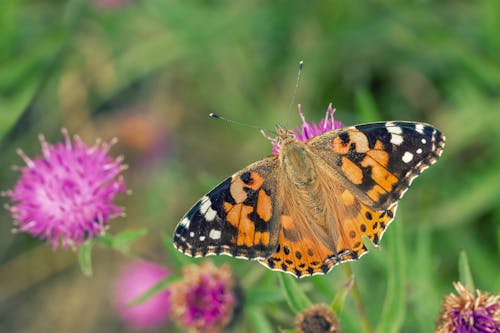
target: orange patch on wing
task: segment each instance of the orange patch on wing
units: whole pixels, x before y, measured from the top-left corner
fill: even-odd
[[[288,215],[281,215],[280,219],[280,223],[282,227],[282,228],[289,229],[289,230],[293,228],[293,222],[292,218]]]
[[[250,174],[251,180],[252,180],[250,184],[245,184],[244,186],[252,189],[255,190],[259,189],[262,185],[265,179],[258,174],[259,173],[253,172]]]
[[[254,243],[255,244],[260,244],[266,246],[268,246],[270,241],[270,237],[269,232],[257,232],[259,231],[255,232]]]
[[[356,222],[352,219],[345,218],[342,220],[342,224],[341,228],[343,228],[344,232],[339,234],[338,240],[336,242],[336,251],[338,252],[345,249],[352,249],[360,237],[359,233],[356,229]],[[354,232],[354,237],[351,237],[349,233]]]
[[[346,189],[346,190],[343,191],[341,195],[342,203],[346,205],[353,205],[355,199],[353,195],[350,191]]]
[[[361,165],[364,167],[371,167],[372,169],[371,175],[372,179],[386,191],[388,192],[392,190],[394,184],[398,183],[398,179],[391,173],[370,156],[367,156],[362,160]]]
[[[238,226],[240,222],[240,218],[241,214],[242,204],[230,205],[229,203],[227,206],[225,202],[225,209],[227,213],[226,219],[230,224],[236,228],[238,228]],[[229,205],[231,206],[229,209]]]
[[[375,144],[373,149],[376,150],[382,150],[386,151],[384,150],[384,146],[383,144],[380,140],[376,140]]]
[[[233,204],[232,206],[232,204],[228,202],[224,202],[224,209],[227,214],[234,206]]]
[[[338,154],[342,154],[343,155],[348,153],[349,152],[350,144],[351,141],[349,140],[350,141],[346,144],[343,144],[343,142],[341,138],[339,137],[335,137],[333,141],[333,151]]]
[[[356,144],[355,148],[357,152],[362,153],[363,153],[369,150],[369,146],[368,141],[366,135],[359,131],[354,131],[349,134],[349,135],[352,142]]]
[[[367,152],[366,155],[372,158],[376,161],[384,166],[387,166],[388,164],[389,159],[389,155],[386,151],[380,150],[371,150]]]
[[[271,197],[265,193],[266,192],[262,189],[260,190],[259,190],[257,202],[256,211],[257,214],[263,221],[267,222],[271,219],[272,215],[272,206]]]
[[[240,203],[246,200],[247,199],[247,195],[243,188],[246,185],[239,177],[234,180],[233,181],[230,186],[230,191],[232,198],[237,202],[235,203]]]
[[[253,244],[254,235],[255,229],[254,222],[248,218],[248,214],[253,211],[253,207],[249,206],[242,205],[240,218],[239,220],[237,240],[237,245],[240,246],[244,245],[250,248]]]
[[[344,174],[352,183],[357,184],[361,184],[363,181],[363,174],[361,168],[360,168],[353,162],[347,158],[346,157],[342,157],[342,163],[341,168]]]
[[[370,198],[376,202],[378,202],[380,199],[380,195],[387,193],[382,187],[378,185],[374,185],[372,189],[367,192],[367,194]]]

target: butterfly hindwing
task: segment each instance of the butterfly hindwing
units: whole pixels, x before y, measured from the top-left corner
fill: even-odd
[[[382,122],[376,123],[364,124],[322,134],[307,142],[318,179],[313,190],[306,193],[296,190],[290,182],[279,185],[286,188],[286,194],[282,199],[283,211],[278,249],[269,259],[260,260],[262,264],[274,270],[285,271],[297,277],[326,273],[337,264],[344,261],[357,259],[366,253],[367,249],[363,242],[363,236],[369,238],[374,245],[378,245],[384,232],[395,216],[398,201],[407,189],[414,178],[440,157],[444,144],[444,138],[439,131],[429,125],[409,122]],[[322,210],[320,215],[311,214],[315,210]]]
[[[340,175],[332,171],[328,164],[320,158],[313,158],[313,168],[317,174],[312,186],[304,189],[289,182],[287,177],[282,177],[278,188],[282,207],[281,211],[279,240],[276,252],[269,258],[261,260],[262,264],[274,270],[284,271],[298,277],[327,273],[335,265],[344,261],[359,259],[367,250],[361,237],[365,236],[377,246],[387,227],[395,215],[396,205],[392,205],[388,210],[378,211],[366,205],[354,195],[349,186],[344,186],[339,180]]]
[[[174,235],[174,245],[179,251],[194,257],[221,254],[257,260],[270,269],[287,272],[297,277],[328,273],[337,263],[360,258],[367,250],[362,237],[368,237],[375,245],[379,243],[385,230],[394,218],[398,202],[410,185],[413,179],[438,159],[444,149],[445,139],[441,132],[430,125],[421,123],[395,121],[363,124],[322,133],[305,143],[290,137],[283,130],[277,138],[291,149],[280,150],[280,154],[263,159],[229,177],[200,199],[179,222]]]
[[[409,187],[413,179],[438,159],[444,147],[445,139],[441,132],[430,125],[422,123],[396,121],[363,124],[325,133],[310,140],[309,145],[321,157],[341,176],[345,186],[352,187],[353,194],[361,199],[365,204],[378,210],[385,210],[398,201]]]
[[[275,194],[273,190],[276,186],[276,181],[274,173],[277,169],[277,158],[273,156],[259,161],[240,171],[225,180],[198,201],[179,222],[174,235],[174,246],[183,253],[196,257],[210,255],[223,254],[250,259],[261,259],[269,256],[276,250],[278,235],[279,223],[277,218],[279,209],[276,205]]]

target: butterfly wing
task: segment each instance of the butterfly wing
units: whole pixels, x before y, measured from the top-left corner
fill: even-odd
[[[278,189],[278,196],[282,206],[280,220],[280,226],[278,246],[275,252],[268,258],[260,260],[262,264],[273,270],[284,271],[298,277],[327,273],[337,264],[344,261],[359,259],[367,250],[362,240],[363,236],[369,237],[374,244],[378,244],[385,230],[395,215],[396,205],[392,205],[388,210],[378,211],[366,205],[349,190],[339,179],[339,175],[324,161],[320,159],[313,161],[317,176],[314,185],[305,191],[287,182],[287,177],[281,177]]]
[[[282,195],[282,215],[280,219],[281,226],[277,251],[269,258],[259,261],[273,270],[285,271],[297,277],[327,273],[334,266],[342,261],[359,259],[367,250],[361,238],[366,235],[377,246],[387,227],[394,217],[398,201],[410,185],[412,180],[439,158],[444,146],[444,136],[430,125],[407,122],[384,122],[360,125],[326,133],[312,139],[307,143],[318,178],[313,190],[305,194],[290,184],[279,184],[288,191]]]
[[[443,150],[445,143],[445,138],[440,131],[428,124],[396,121],[398,122],[378,122],[359,125],[325,133],[310,140],[308,145],[314,153],[325,161],[340,175],[339,180],[358,198],[366,205],[377,210],[386,210],[400,199],[417,176],[424,170],[437,161]]]
[[[221,254],[250,259],[259,259],[268,257],[275,252],[277,246],[279,229],[279,208],[275,199],[277,156],[272,156],[257,162],[229,177],[200,199],[186,214],[179,223],[174,234],[174,246],[180,251],[188,255],[196,257]]]

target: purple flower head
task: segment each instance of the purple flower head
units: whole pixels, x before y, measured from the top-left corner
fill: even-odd
[[[123,209],[113,204],[114,197],[118,193],[126,193],[126,188],[123,179],[117,176],[126,168],[121,162],[121,158],[113,159],[107,155],[110,148],[115,142],[105,143],[98,142],[89,148],[76,135],[72,141],[67,131],[62,130],[66,141],[51,145],[40,135],[40,140],[43,156],[31,159],[19,149],[18,153],[27,165],[20,168],[21,176],[12,190],[3,193],[13,201],[12,205],[7,207],[15,220],[16,232],[25,232],[49,242],[55,250],[60,244],[64,248],[77,246],[86,240],[103,233],[109,220],[123,214]]]
[[[319,124],[313,122],[311,123],[307,122],[301,108],[300,103],[298,106],[298,111],[300,116],[302,120],[302,124],[300,129],[296,129],[292,130],[293,133],[296,139],[302,142],[305,142],[314,137],[326,132],[345,127],[340,121],[334,119],[335,109],[332,108],[332,104],[330,103],[327,109],[325,117],[321,120]],[[273,145],[272,153],[276,155],[279,153],[279,145],[272,139]]]
[[[210,261],[206,261],[199,266],[188,266],[184,267],[183,272],[184,280],[171,284],[172,296],[172,306],[174,317],[179,326],[199,332],[218,332],[228,325],[233,316],[233,311],[237,304],[237,299],[234,288],[234,280],[229,266],[216,267]]]
[[[438,333],[500,333],[500,294],[492,295],[488,293],[477,290],[475,294],[470,291],[459,283],[453,283],[458,295],[451,294],[446,297],[443,303],[443,308],[436,331]]]
[[[168,320],[170,313],[170,290],[165,290],[158,293],[143,303],[131,305],[129,303],[142,295],[159,282],[170,275],[170,272],[165,268],[153,263],[142,261],[137,261],[125,267],[117,277],[114,296],[114,305],[119,315],[126,324],[138,329],[151,329],[158,328]]]

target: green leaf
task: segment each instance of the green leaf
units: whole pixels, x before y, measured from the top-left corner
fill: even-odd
[[[263,288],[261,285],[256,287],[251,287],[246,289],[246,295],[245,300],[247,305],[251,306],[252,305],[260,305],[268,303],[275,303],[284,300],[284,295],[279,289],[275,288]]]
[[[251,306],[246,309],[246,316],[248,319],[248,323],[253,327],[252,331],[262,333],[274,333],[275,331],[271,323],[261,310],[255,306]]]
[[[468,261],[467,255],[465,251],[463,249],[460,253],[459,258],[459,278],[462,283],[471,291],[475,289],[472,275]]]
[[[93,245],[93,241],[86,241],[80,246],[78,254],[78,257],[81,270],[84,275],[90,277],[92,274],[92,270],[91,253]]]
[[[148,300],[158,293],[166,289],[169,285],[169,284],[173,282],[181,279],[181,275],[172,275],[157,283],[143,294],[129,302],[128,305],[131,306],[135,305],[140,304]]]
[[[384,333],[400,332],[404,321],[406,308],[405,299],[406,301],[405,284],[406,279],[405,270],[405,252],[404,248],[402,227],[404,223],[400,223],[392,227],[392,238],[389,238],[390,253],[387,266],[388,276],[387,290],[381,317],[378,324],[376,331]]]
[[[117,250],[123,253],[129,253],[130,245],[138,239],[142,237],[147,234],[148,231],[145,227],[140,229],[132,230],[127,230],[120,233],[116,235],[104,235],[96,239],[100,243],[107,246]]]
[[[354,284],[354,277],[352,274],[351,276],[347,282],[338,290],[331,304],[332,309],[337,315],[341,313],[344,304],[347,296],[351,290]]]
[[[278,276],[284,294],[288,304],[292,311],[297,314],[302,311],[306,310],[312,304],[293,277],[289,276],[285,273],[279,273]]]

